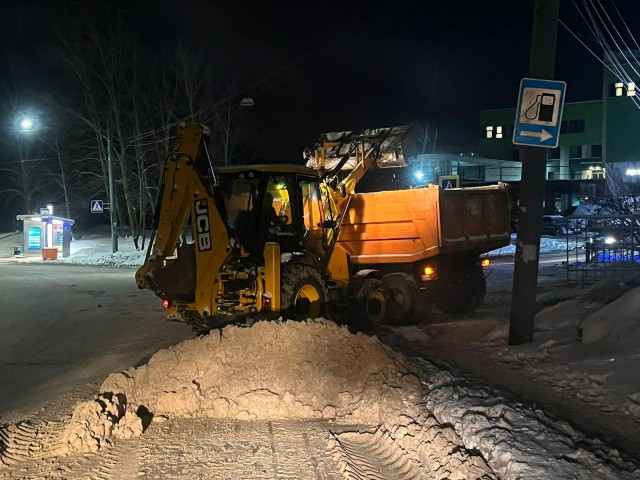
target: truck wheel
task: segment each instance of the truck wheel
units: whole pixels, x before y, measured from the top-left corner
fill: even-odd
[[[284,265],[281,272],[281,310],[283,319],[301,320],[305,320],[309,318],[315,319],[321,316],[323,304],[325,304],[327,298],[322,277],[318,271],[312,267],[306,265],[296,264]]]
[[[388,320],[389,323],[399,325],[408,325],[418,323],[421,319],[422,309],[422,299],[418,288],[413,278],[405,273],[398,272],[385,275],[382,280],[387,286],[391,293],[393,301],[393,306],[389,309]]]
[[[464,269],[460,271],[451,272],[449,276],[440,280],[442,281],[435,304],[441,311],[448,314],[461,315],[467,314],[473,312],[476,308],[482,304],[486,293],[486,282],[481,267],[475,267],[472,269]]]
[[[385,323],[388,319],[389,309],[389,300],[391,297],[391,293],[385,283],[377,279],[368,278],[363,283],[357,295],[357,299],[359,304],[362,308],[364,316],[366,321],[367,327],[374,329]]]

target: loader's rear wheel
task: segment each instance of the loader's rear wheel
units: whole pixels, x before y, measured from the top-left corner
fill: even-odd
[[[388,314],[388,322],[397,325],[406,325],[418,323],[421,319],[423,311],[423,304],[419,289],[412,277],[404,273],[396,272],[384,276],[382,280],[388,287],[392,296],[392,305]]]
[[[389,300],[391,297],[391,293],[388,287],[380,280],[371,278],[364,281],[357,295],[357,299],[362,308],[366,325],[370,329],[375,329],[388,321],[388,317],[390,310]]]
[[[441,283],[435,304],[442,312],[450,314],[459,315],[469,314],[483,303],[486,292],[486,282],[481,266],[474,266],[474,267],[451,272],[447,277],[440,279]]]
[[[314,268],[306,265],[296,264],[284,265],[281,272],[281,308],[283,319],[301,320],[319,318],[322,314],[322,310],[327,298],[326,291],[321,274]]]

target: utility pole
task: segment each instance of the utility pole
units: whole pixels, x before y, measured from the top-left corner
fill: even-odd
[[[546,177],[546,148],[524,146],[521,151],[522,157],[522,171],[518,217],[518,233],[517,237],[509,336],[509,345],[516,345],[531,341],[533,337],[534,318],[536,311],[536,295],[538,276],[541,225]],[[553,80],[555,68],[559,0],[535,0],[529,72],[532,78]]]
[[[111,229],[112,243],[112,253],[116,253],[118,250],[117,215],[117,201],[115,184],[114,179],[111,138],[112,134],[111,130],[111,112],[107,112],[107,155],[108,169],[109,191],[109,204]]]

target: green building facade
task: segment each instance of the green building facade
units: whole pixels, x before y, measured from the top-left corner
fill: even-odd
[[[566,102],[564,106],[558,148],[546,149],[547,155],[545,209],[547,213],[562,212],[578,200],[596,196],[604,192],[605,183],[617,182],[628,186],[640,184],[640,96],[638,90],[640,86],[640,53],[632,54],[609,57],[603,70],[602,98],[584,102]],[[480,158],[499,160],[520,166],[520,148],[512,143],[516,109],[514,104],[514,108],[481,111],[478,149]],[[568,83],[567,92],[572,87]]]

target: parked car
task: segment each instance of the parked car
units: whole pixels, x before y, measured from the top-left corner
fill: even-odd
[[[572,229],[570,228],[568,219],[566,217],[559,215],[543,215],[542,220],[542,225],[541,234],[545,235],[558,236],[562,236],[571,233]]]

